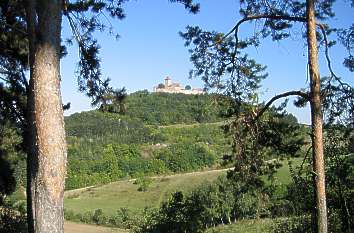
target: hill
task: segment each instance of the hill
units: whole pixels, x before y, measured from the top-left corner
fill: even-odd
[[[97,110],[73,114],[65,118],[68,146],[68,178],[66,183],[67,189],[77,188],[92,185],[108,183],[124,177],[136,177],[142,174],[151,175],[190,171],[202,169],[208,167],[218,166],[224,154],[230,151],[230,141],[224,137],[220,123],[215,123],[216,120],[221,120],[217,113],[218,106],[212,104],[214,97],[207,95],[200,95],[196,96],[180,94],[150,93],[142,91],[129,95],[126,100],[126,114],[104,112]]]

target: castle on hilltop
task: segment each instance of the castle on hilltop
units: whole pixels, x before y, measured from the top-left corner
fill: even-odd
[[[164,79],[165,83],[164,84],[160,83],[159,85],[154,87],[153,90],[154,92],[173,93],[193,94],[196,95],[206,93],[200,88],[191,88],[191,86],[187,85],[185,88],[181,87],[180,83],[176,82],[177,83],[173,83],[171,78],[168,76]]]

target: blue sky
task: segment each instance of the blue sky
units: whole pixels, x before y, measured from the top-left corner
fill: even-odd
[[[202,87],[203,83],[199,80],[188,80],[188,73],[193,67],[189,60],[189,54],[182,38],[178,35],[178,31],[184,31],[187,25],[197,25],[206,30],[214,30],[226,33],[240,18],[238,11],[238,1],[232,0],[200,0],[201,6],[201,11],[197,15],[189,14],[180,4],[172,4],[165,0],[132,0],[125,4],[125,10],[127,17],[121,21],[111,21],[115,29],[121,36],[118,40],[104,33],[97,34],[101,47],[102,70],[105,77],[111,77],[113,87],[126,87],[129,92],[145,89],[152,91],[152,87],[163,81],[164,77],[168,75],[183,85],[189,84],[193,87]],[[253,48],[249,50],[250,55],[263,64],[267,65],[269,76],[263,84],[262,91],[262,101],[279,93],[308,86],[306,70],[307,56],[306,48],[300,35],[294,34],[293,38],[281,42],[263,41],[261,46],[257,49]],[[75,74],[78,57],[77,48],[74,46],[68,49],[69,55],[64,58],[61,63],[63,103],[71,102],[71,109],[65,114],[91,109],[90,100],[78,91]],[[334,26],[347,26],[354,20],[354,10],[342,1],[337,1],[340,3],[336,6],[336,16],[333,20]],[[345,52],[340,46],[336,46],[330,50],[336,72],[353,85],[354,81],[354,74],[346,71],[341,65]],[[288,110],[296,115],[301,123],[310,123],[309,109],[297,109],[290,104]],[[254,26],[246,23],[240,30],[241,37],[254,30]],[[70,33],[65,18],[63,24],[63,38]],[[328,73],[323,59],[321,59],[321,76]]]

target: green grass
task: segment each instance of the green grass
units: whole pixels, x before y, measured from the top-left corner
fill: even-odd
[[[168,199],[171,193],[178,190],[188,191],[192,189],[203,182],[215,180],[222,172],[218,172],[190,174],[162,177],[153,180],[147,191],[143,192],[138,191],[138,186],[132,181],[120,181],[99,187],[91,188],[80,193],[73,193],[66,196],[64,203],[67,210],[71,210],[77,213],[83,213],[87,211],[92,211],[96,209],[102,209],[105,214],[109,215],[114,213],[121,208],[127,208],[136,213],[140,212],[146,207],[158,207],[161,202]]]
[[[272,219],[257,219],[253,220],[242,220],[230,225],[220,226],[213,228],[208,229],[205,233],[246,233],[244,232],[250,233],[269,232],[269,229],[272,223]]]
[[[289,165],[287,160],[283,160],[282,162],[283,166],[278,169],[276,175],[275,175],[277,183],[277,184],[281,185],[288,184],[291,182],[291,178],[290,174]],[[301,157],[297,158],[293,158],[291,159],[292,165],[294,168],[301,165],[303,158]]]
[[[271,225],[272,221],[271,219],[259,219],[257,220],[245,220],[237,221],[236,223],[228,225],[215,227],[216,228],[211,228],[206,231],[206,233],[255,233],[259,233],[268,232],[269,229]]]
[[[139,213],[146,207],[158,207],[161,202],[166,200],[169,198],[170,194],[178,190],[189,191],[203,182],[215,180],[219,175],[227,173],[224,171],[215,171],[211,172],[202,172],[182,174],[171,176],[161,177],[154,179],[151,184],[145,192],[138,191],[138,185],[134,184],[134,181],[120,181],[98,187],[90,188],[84,191],[79,191],[75,193],[66,194],[65,202],[65,209],[74,211],[76,213],[83,213],[87,211],[93,211],[97,209],[102,209],[105,214],[110,215],[115,213],[121,208],[127,208],[134,213]],[[280,187],[288,184],[291,180],[288,163],[285,159],[281,168],[279,168],[276,174],[277,183]],[[295,158],[293,161],[294,166],[300,164],[302,160],[301,158]]]

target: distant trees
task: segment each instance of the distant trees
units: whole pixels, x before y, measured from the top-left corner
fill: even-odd
[[[97,153],[94,158],[87,157],[83,159],[79,147],[72,146],[69,151],[70,153],[70,158],[67,183],[67,189],[72,189],[92,185],[103,184],[114,181],[124,177],[136,177],[141,178],[142,175],[146,176],[159,174],[170,173],[185,172],[192,171],[212,166],[216,164],[216,155],[203,146],[198,145],[178,143],[162,149],[158,149],[148,157],[143,157],[141,152],[138,146],[133,144],[109,144],[103,147],[97,148]],[[79,165],[85,161],[85,165]],[[143,184],[146,179],[142,179]]]
[[[191,90],[191,86],[190,85],[186,85],[185,88],[185,90]]]
[[[126,115],[131,117],[141,119],[144,123],[155,125],[157,124],[162,125],[166,125],[180,123],[185,123],[187,124],[199,122],[199,123],[221,121],[223,118],[220,113],[222,108],[213,100],[218,97],[211,95],[191,95],[168,93],[147,93],[140,91],[128,95],[125,101],[126,111]]]
[[[159,83],[157,87],[161,89],[165,88],[165,85],[161,83]]]

